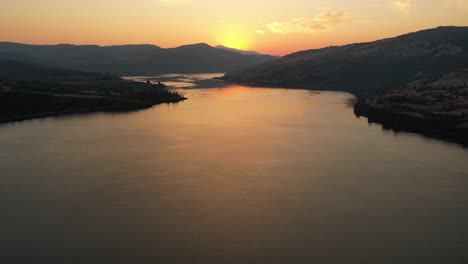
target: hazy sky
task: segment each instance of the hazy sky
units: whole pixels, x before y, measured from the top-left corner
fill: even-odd
[[[234,1],[206,0],[0,0],[0,41],[9,41],[40,44],[70,43],[77,44],[98,44],[102,45],[148,43],[164,47],[173,47],[185,44],[204,42],[214,46],[219,44],[244,49],[251,49],[273,54],[284,54],[300,50],[356,42],[368,41],[441,25],[468,25],[468,0],[289,0],[240,0]]]

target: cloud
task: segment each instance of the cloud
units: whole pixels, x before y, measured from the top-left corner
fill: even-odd
[[[275,33],[281,34],[296,33],[313,33],[321,31],[326,31],[334,27],[338,24],[342,23],[345,17],[343,13],[332,12],[328,12],[316,16],[311,18],[305,17],[300,17],[292,19],[288,21],[278,22],[273,22],[266,25],[266,27],[270,32]]]
[[[389,3],[389,7],[405,15],[409,15],[411,11],[411,0],[397,0]]]
[[[265,34],[265,31],[263,30],[256,30],[256,33],[259,34]]]

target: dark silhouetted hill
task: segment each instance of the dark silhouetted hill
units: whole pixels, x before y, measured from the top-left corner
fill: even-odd
[[[188,45],[175,48],[165,49],[152,45],[129,45],[115,46],[77,45],[62,44],[58,45],[30,45],[6,42],[0,42],[0,59],[16,60],[31,63],[37,63],[50,66],[89,72],[104,72],[122,75],[151,75],[165,73],[175,73],[225,72],[236,70],[265,62],[274,58],[273,56],[261,55],[248,55],[226,50],[218,49],[205,44]]]
[[[402,86],[414,80],[468,67],[468,27],[440,27],[433,29],[425,30],[396,37],[372,42],[329,47],[320,49],[297,52],[281,58],[241,70],[231,72],[225,75],[224,79],[232,82],[247,83],[254,85],[264,85],[321,89],[342,90],[358,94],[372,93],[383,88]]]
[[[255,51],[251,51],[241,50],[233,48],[226,47],[221,45],[217,45],[219,46],[215,46],[215,48],[231,51],[247,55],[258,55],[263,56],[266,54],[259,53]]]
[[[144,83],[129,81],[110,74],[83,72],[15,61],[5,60],[0,60],[0,123],[54,115],[99,111],[113,111],[132,110],[146,108],[156,104],[177,102],[186,99],[178,93],[165,88],[161,84]]]

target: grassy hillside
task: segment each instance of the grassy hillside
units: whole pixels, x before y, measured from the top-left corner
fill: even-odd
[[[262,85],[288,86],[318,89],[328,89],[343,90],[358,94],[373,93],[384,88],[402,86],[413,80],[436,75],[441,73],[468,67],[468,27],[439,27],[439,28],[421,31],[387,39],[366,43],[361,43],[299,52],[268,62],[252,67],[226,74],[225,79],[229,81]]]

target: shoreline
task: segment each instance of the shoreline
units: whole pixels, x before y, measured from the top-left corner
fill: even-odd
[[[72,95],[62,94],[36,93],[32,92],[18,92],[4,92],[0,93],[0,104],[4,100],[9,101],[12,97],[18,101],[35,102],[41,102],[41,100],[47,97],[50,109],[60,107],[64,102],[64,100],[73,102],[78,107],[74,107],[45,111],[37,110],[37,112],[31,109],[32,113],[14,114],[6,114],[2,116],[0,114],[0,124],[9,123],[42,118],[49,117],[55,117],[78,114],[82,114],[98,112],[128,112],[151,108],[153,106],[166,103],[177,103],[188,99],[184,97],[171,99],[167,100],[160,100],[152,102],[127,99],[103,96],[87,96],[71,94]],[[78,106],[82,104],[82,108]]]
[[[464,123],[450,115],[435,117],[427,116],[422,116],[415,112],[400,110],[394,110],[392,105],[375,106],[370,103],[372,99],[380,97],[375,94],[376,90],[370,92],[372,85],[366,86],[362,91],[358,92],[352,88],[358,87],[358,84],[345,84],[341,85],[329,83],[331,82],[306,85],[285,85],[285,83],[275,82],[268,83],[260,82],[238,82],[221,78],[226,82],[242,85],[246,85],[256,87],[269,87],[291,89],[300,89],[322,91],[332,91],[349,93],[358,99],[353,106],[356,117],[366,117],[370,123],[374,123],[382,125],[384,129],[396,131],[415,133],[428,137],[450,142],[458,144],[465,148],[468,148],[468,126],[462,124]],[[337,89],[338,86],[345,87],[350,87],[350,89]],[[306,87],[314,87],[312,86],[323,87],[319,89],[317,88],[312,89]]]
[[[468,127],[463,125],[460,120],[448,117],[444,117],[432,118],[419,115],[415,113],[402,111],[393,110],[390,106],[386,106],[382,107],[374,105],[366,100],[360,100],[355,105],[354,112],[357,117],[366,117],[369,123],[374,123],[382,125],[384,129],[396,131],[415,133],[429,137],[456,143],[465,148],[468,148]]]
[[[28,120],[44,118],[51,117],[58,117],[70,115],[80,114],[84,114],[102,112],[127,112],[140,110],[149,108],[154,105],[151,105],[147,107],[135,108],[119,108],[99,107],[89,108],[77,109],[73,109],[55,112],[48,112],[26,115],[16,115],[12,116],[0,117],[0,124],[25,121]]]

